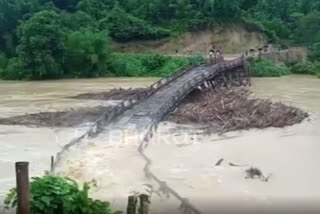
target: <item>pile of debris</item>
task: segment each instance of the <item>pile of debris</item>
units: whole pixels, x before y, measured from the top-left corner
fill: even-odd
[[[96,120],[105,112],[111,110],[111,107],[98,106],[96,107],[84,108],[76,109],[72,109],[64,111],[54,112],[42,112],[34,114],[29,114],[7,118],[0,118],[0,125],[21,125],[41,127],[74,127],[78,126],[82,124],[94,122]]]
[[[70,98],[77,99],[82,99],[101,100],[124,100],[129,98],[136,94],[149,90],[149,88],[139,88],[131,89],[133,88],[127,89],[120,88],[118,89],[113,89],[109,91],[105,92],[97,93],[89,93],[81,94]]]
[[[204,124],[208,124],[207,132],[224,132],[254,128],[281,127],[289,126],[301,122],[308,117],[309,114],[297,108],[278,102],[272,102],[269,100],[253,98],[248,90],[243,88],[238,88],[234,90],[208,90],[202,91],[198,90],[194,91],[187,97],[176,111],[171,114],[170,118],[178,123],[186,123],[191,122]]]

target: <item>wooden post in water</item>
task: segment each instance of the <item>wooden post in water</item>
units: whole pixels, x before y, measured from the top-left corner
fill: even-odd
[[[54,174],[54,156],[51,156],[50,170],[50,173],[53,174]]]
[[[30,214],[29,194],[29,174],[28,169],[29,163],[27,162],[18,162],[15,164],[16,172],[16,177],[17,197],[17,214]]]
[[[127,213],[128,214],[136,214],[137,206],[136,208],[137,204],[137,197],[135,196],[129,196],[128,198]]]
[[[150,203],[149,196],[145,194],[141,194],[139,197],[140,201],[139,214],[149,214],[150,207]]]

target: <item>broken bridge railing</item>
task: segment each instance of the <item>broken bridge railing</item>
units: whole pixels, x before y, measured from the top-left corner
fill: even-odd
[[[239,58],[239,59],[228,61],[218,64],[210,66],[209,69],[204,69],[206,70],[198,73],[200,74],[196,77],[187,82],[183,87],[179,88],[174,96],[164,105],[161,108],[154,119],[155,119],[155,123],[156,123],[162,120],[165,115],[170,112],[174,110],[180,103],[189,93],[200,85],[205,81],[212,79],[214,76],[218,75],[222,72],[236,68],[240,66],[244,66],[244,58]]]
[[[51,170],[53,174],[56,167],[62,158],[62,154],[67,150],[85,138],[90,137],[90,138],[94,137],[100,133],[106,125],[119,116],[124,112],[143,100],[144,100],[152,95],[161,88],[188,72],[189,72],[194,68],[199,66],[191,65],[180,67],[177,71],[172,73],[166,77],[163,78],[149,86],[146,90],[136,94],[114,106],[111,110],[104,112],[102,116],[101,116],[91,125],[87,131],[71,140],[70,142],[63,147],[61,151],[57,153],[56,157],[54,160],[52,169]],[[202,66],[203,64],[199,65]]]
[[[139,154],[144,158],[146,162],[144,169],[145,177],[151,178],[157,182],[160,188],[159,191],[166,195],[172,195],[181,202],[180,209],[185,213],[189,213],[200,214],[201,212],[186,198],[184,198],[164,181],[162,180],[153,173],[150,168],[152,164],[152,160],[144,153],[144,149],[147,147],[148,143],[157,127],[157,125],[167,113],[173,110],[183,99],[186,96],[195,88],[205,81],[224,71],[244,65],[244,58],[240,58],[235,60],[220,63],[215,65],[211,64],[207,67],[202,67],[201,71],[197,77],[192,79],[182,87],[178,89],[175,95],[162,106],[160,110],[154,118],[154,121],[152,125],[145,134],[145,136],[138,149]],[[183,69],[180,70],[180,71],[158,81],[150,86],[147,90],[133,96],[117,105],[110,111],[104,113],[91,127],[87,132],[76,138],[64,147],[62,151],[58,153],[52,171],[54,172],[55,167],[61,159],[63,152],[82,140],[83,138],[96,136],[101,131],[105,125],[131,107],[155,93],[155,92],[169,83],[175,80],[184,74],[192,70],[195,66]]]
[[[205,81],[211,79],[216,75],[220,75],[222,72],[242,66],[244,66],[244,58],[240,58],[235,60],[222,63],[210,66],[206,69],[202,70],[197,77],[194,78],[189,81],[182,87],[178,89],[175,95],[166,102],[160,109],[156,115],[154,115],[152,125],[148,129],[143,138],[138,148],[138,152],[145,161],[144,173],[147,178],[152,179],[156,182],[159,187],[159,192],[168,197],[171,195],[175,197],[181,203],[179,209],[185,214],[201,214],[201,212],[196,206],[192,204],[191,200],[182,196],[173,188],[165,181],[160,178],[153,172],[151,168],[153,163],[150,157],[147,156],[145,152],[150,140],[156,131],[157,129],[157,125],[163,118],[168,113],[175,109],[183,99],[186,96],[193,90],[200,85]]]

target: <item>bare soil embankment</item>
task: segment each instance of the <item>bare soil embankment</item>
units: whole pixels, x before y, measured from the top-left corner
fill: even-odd
[[[233,90],[194,90],[190,95],[186,97],[176,111],[170,114],[168,119],[177,123],[199,123],[207,126],[206,131],[210,133],[224,132],[254,128],[260,129],[270,127],[283,127],[293,125],[301,122],[308,117],[307,113],[295,107],[289,106],[279,102],[274,102],[267,100],[254,98],[248,90],[242,88]],[[93,122],[101,115],[105,112],[110,110],[110,107],[98,106],[100,107],[78,109],[61,112],[44,112],[37,114],[30,114],[8,118],[0,119],[0,124],[11,125],[27,125],[57,127],[74,127],[89,122]],[[80,99],[118,100],[120,100],[128,98],[135,94],[149,89],[141,88],[135,89],[114,89],[108,92],[81,94],[71,98]]]
[[[176,55],[181,55],[204,54],[208,54],[212,46],[222,49],[225,53],[230,54],[241,53],[245,50],[252,48],[257,49],[262,46],[267,42],[266,38],[262,34],[255,32],[250,32],[241,26],[229,25],[231,26],[216,27],[213,29],[183,34],[175,37],[154,41],[137,41],[125,43],[115,43],[114,48],[118,51],[128,53],[136,53],[155,52],[163,54]]]

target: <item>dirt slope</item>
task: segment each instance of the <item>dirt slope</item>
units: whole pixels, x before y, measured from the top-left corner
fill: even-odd
[[[193,33],[186,33],[180,36],[167,39],[160,40],[154,41],[143,41],[124,43],[115,43],[114,46],[117,51],[133,53],[137,53],[144,52],[153,51],[165,54],[177,54],[186,55],[200,53],[208,53],[211,47],[211,44],[218,48],[223,48],[224,52],[230,54],[238,53],[242,52],[246,49],[255,48],[262,46],[266,40],[263,35],[255,32],[249,32],[240,26],[231,26],[224,28],[219,28]]]

